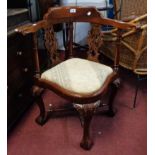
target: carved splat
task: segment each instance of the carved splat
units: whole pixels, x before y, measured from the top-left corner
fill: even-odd
[[[102,45],[103,45],[103,38],[102,40],[103,36],[102,38],[103,34],[101,32],[101,26],[96,24],[92,24],[92,27],[90,31],[89,32],[88,36],[87,41],[89,48],[88,55],[88,59],[94,61],[98,61],[98,59],[97,59],[99,54],[99,50]]]
[[[53,26],[46,28],[45,31],[45,37],[44,35],[45,39],[45,44],[46,48],[49,53],[50,57],[51,60],[53,65],[55,65],[59,63],[60,62],[60,58],[59,54],[57,50],[58,46],[57,43],[57,39],[56,39],[54,31]]]

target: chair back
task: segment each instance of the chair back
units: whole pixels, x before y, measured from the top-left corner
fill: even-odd
[[[46,27],[45,34],[48,34],[44,36],[49,36],[50,32],[53,34],[53,32],[51,32],[51,27],[52,25],[62,23],[66,23],[67,25],[68,36],[67,41],[67,46],[68,46],[66,50],[69,51],[69,57],[73,57],[73,23],[76,22],[87,22],[92,24],[103,25],[109,25],[122,29],[128,29],[132,27],[134,27],[134,25],[121,22],[105,18],[101,15],[99,11],[94,7],[87,7],[71,6],[67,6],[69,7],[63,6],[65,7],[60,7],[50,8],[46,14],[44,15],[44,19],[43,17]],[[97,36],[100,32],[96,34],[96,38],[101,38]],[[53,45],[55,44],[52,44],[52,47],[48,48],[51,49],[52,49]],[[48,37],[46,37],[45,40],[48,40]],[[50,42],[48,41],[47,41],[48,43]],[[51,50],[54,51],[54,50],[55,49]],[[48,29],[49,27],[50,29]],[[54,38],[53,40],[55,40]]]
[[[44,15],[43,20],[40,21],[29,26],[22,27],[17,30],[25,35],[31,33],[33,33],[34,43],[34,55],[36,67],[36,73],[40,73],[39,65],[39,61],[37,51],[38,53],[37,40],[37,32],[41,29],[45,30],[44,31],[45,37],[45,45],[50,55],[51,60],[54,65],[60,62],[58,50],[57,52],[57,40],[54,32],[53,25],[61,23],[66,23],[67,25],[68,37],[66,41],[67,49],[66,47],[67,54],[68,52],[68,57],[73,57],[73,22],[87,22],[92,24],[103,25],[110,25],[115,27],[119,29],[130,29],[135,27],[135,25],[133,24],[121,22],[115,20],[104,18],[100,13],[95,7],[89,7],[69,6],[65,6],[61,7],[55,7],[49,8],[47,13]],[[116,56],[115,65],[117,65],[119,60],[118,58],[119,56],[118,51],[117,49]],[[95,35],[95,40],[99,38],[96,33]]]
[[[46,26],[49,26],[54,24],[63,23],[80,22],[86,22],[94,24],[105,25],[110,25],[116,27],[120,29],[129,29],[134,27],[134,25],[130,24],[128,24],[121,22],[106,18],[103,17],[98,10],[94,7],[89,7],[71,6],[65,6],[61,7],[57,7],[49,8],[47,13],[44,16],[44,22],[46,22]]]

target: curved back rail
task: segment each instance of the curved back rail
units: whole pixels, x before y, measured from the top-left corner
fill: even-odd
[[[45,28],[51,25],[60,23],[75,22],[88,22],[93,24],[106,25],[110,25],[120,29],[130,29],[135,27],[135,25],[131,23],[126,23],[121,21],[104,18],[100,13],[95,7],[85,7],[71,6],[67,7],[63,6],[65,7],[59,7],[49,8],[48,12],[45,14],[43,20],[28,26],[22,26],[15,30],[19,32],[20,32],[24,35],[31,33],[35,33],[36,32],[40,29]]]

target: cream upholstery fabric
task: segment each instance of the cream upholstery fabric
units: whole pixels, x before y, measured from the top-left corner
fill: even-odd
[[[112,68],[109,67],[98,63],[87,60],[77,58],[74,58],[67,60],[48,70],[44,72],[41,76],[42,79],[45,79],[51,81],[68,90],[76,93],[89,94],[94,92],[101,88],[101,87],[104,83],[107,77],[113,72]]]

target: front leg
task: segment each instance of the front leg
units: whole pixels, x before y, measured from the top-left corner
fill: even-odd
[[[96,108],[99,106],[99,103],[95,102],[97,103],[86,104],[80,105],[82,104],[74,104],[75,109],[76,108],[80,115],[82,123],[81,123],[83,126],[83,136],[82,140],[80,144],[80,146],[86,150],[90,150],[93,144],[93,142],[91,138],[90,137],[90,124],[94,113]]]
[[[35,98],[37,104],[39,108],[40,112],[39,116],[36,118],[36,123],[42,126],[43,125],[44,125],[47,119],[47,115],[45,109],[44,103],[42,98],[42,94],[44,90],[44,89],[41,88],[37,86],[34,86],[33,89],[33,95]]]

